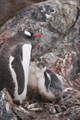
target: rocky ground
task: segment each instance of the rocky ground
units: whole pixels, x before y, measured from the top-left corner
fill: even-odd
[[[0,93],[0,119],[3,120],[46,120],[44,119],[49,120],[79,120],[80,118],[80,91],[79,91],[76,89],[70,88],[66,88],[65,90],[64,88],[64,93],[61,101],[60,102],[60,103],[53,105],[55,104],[49,103],[41,102],[38,100],[31,100],[29,101],[25,100],[22,105],[17,106],[16,104],[13,104],[12,99],[6,89],[3,89]]]
[[[46,120],[44,119],[51,120],[79,120],[80,118],[80,67],[80,1],[78,0],[49,0],[47,1],[33,4],[30,6],[26,7],[16,14],[16,16],[11,19],[4,24],[0,29],[0,46],[4,43],[6,39],[12,36],[18,32],[16,31],[24,30],[25,28],[27,29],[31,29],[35,33],[40,32],[44,34],[42,36],[35,39],[34,46],[35,46],[32,51],[32,55],[37,55],[42,58],[46,65],[47,66],[54,72],[55,72],[62,81],[64,90],[63,96],[61,102],[58,104],[52,105],[54,104],[47,104],[44,102],[40,103],[40,102],[29,101],[25,102],[22,106],[18,106],[11,104],[12,106],[10,109],[10,117],[8,114],[7,117],[11,120],[16,114],[15,120],[19,119],[26,120],[26,118],[30,120],[30,119],[39,120]],[[7,109],[6,105],[5,103],[9,101],[7,101],[2,99],[2,94],[1,92],[0,99],[1,97],[0,102],[3,109],[0,109],[1,117]],[[5,118],[2,119],[5,120]],[[8,104],[7,105],[9,108]]]

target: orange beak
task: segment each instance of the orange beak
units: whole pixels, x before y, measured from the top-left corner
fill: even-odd
[[[38,33],[34,35],[35,37],[43,35],[41,34],[43,33]]]

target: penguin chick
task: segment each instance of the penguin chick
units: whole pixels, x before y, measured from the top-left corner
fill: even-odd
[[[36,69],[36,64],[40,62],[41,61],[40,57],[36,56],[32,56],[30,64],[31,67],[35,67]]]
[[[49,69],[47,68],[43,62],[41,62],[37,64],[36,69],[36,76],[38,80],[38,88],[39,92],[43,99],[45,99],[47,101],[52,101],[54,103],[60,100],[61,96],[62,96],[63,90],[61,82],[58,77],[57,77],[55,73],[54,73]]]
[[[7,40],[5,42],[2,46],[0,50],[0,90],[4,89],[2,88],[7,88],[9,92],[13,99],[19,101],[21,104],[23,101],[26,97],[27,92],[27,88],[29,73],[29,65],[30,61],[31,53],[32,46],[34,42],[34,37],[33,33],[30,32],[26,30],[24,31],[18,32],[13,36]]]
[[[38,93],[39,95],[38,90],[38,88],[36,74],[36,64],[40,62],[41,60],[39,57],[35,56],[31,58],[31,61],[29,69],[29,73],[28,86],[28,90],[27,94],[29,98],[38,98]]]

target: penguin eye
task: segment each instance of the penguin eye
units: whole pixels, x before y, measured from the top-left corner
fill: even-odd
[[[24,33],[26,35],[30,37],[31,37],[31,33],[29,31],[25,30]]]

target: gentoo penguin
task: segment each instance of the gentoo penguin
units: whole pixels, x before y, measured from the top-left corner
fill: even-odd
[[[31,59],[29,70],[29,76],[28,85],[28,89],[27,94],[30,99],[34,98],[38,98],[39,95],[38,88],[37,80],[36,75],[36,68],[37,62],[38,64],[41,60],[40,57],[36,56],[33,56]]]
[[[41,62],[37,64],[36,69],[36,76],[38,80],[38,88],[39,92],[43,99],[45,99],[47,101],[52,101],[54,103],[58,102],[60,100],[63,93],[62,83],[61,82],[58,77],[57,77],[55,73],[54,73],[49,69],[47,68],[43,62]]]
[[[12,37],[5,41],[5,42],[2,46],[0,50],[0,90],[4,89],[2,88],[7,88],[9,92],[13,99],[18,100],[21,104],[23,101],[26,97],[27,91],[27,87],[29,72],[29,66],[31,54],[31,51],[32,45],[34,41],[34,37],[33,33],[30,32],[26,30],[20,32],[18,32]]]

